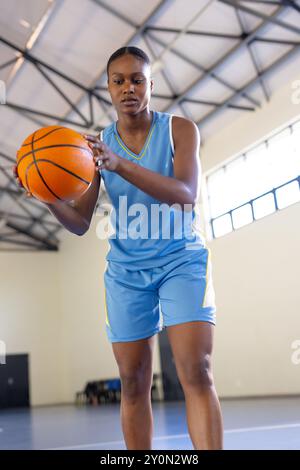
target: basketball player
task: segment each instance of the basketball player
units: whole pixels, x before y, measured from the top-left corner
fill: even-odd
[[[127,449],[151,449],[153,426],[151,401],[152,366],[154,335],[164,326],[167,330],[179,380],[184,392],[189,433],[195,449],[221,449],[223,445],[221,411],[213,380],[211,360],[216,309],[214,299],[209,252],[202,237],[192,228],[195,216],[194,205],[198,198],[200,174],[199,147],[199,134],[197,126],[191,120],[151,110],[149,106],[153,84],[149,58],[142,50],[134,47],[118,49],[110,58],[107,65],[108,87],[118,120],[104,129],[99,137],[84,135],[93,151],[96,168],[95,177],[89,190],[72,205],[59,201],[53,204],[47,204],[51,211],[66,228],[75,234],[82,235],[88,230],[98,197],[101,175],[115,212],[115,237],[110,238],[110,250],[107,256],[107,267],[104,275],[106,298],[106,329],[118,365],[122,385],[121,400],[121,419]],[[163,229],[155,216],[162,207],[169,221]],[[143,214],[138,223],[134,217],[139,210]],[[126,210],[125,224],[120,215]],[[164,228],[171,230],[169,236],[165,236]],[[180,214],[183,222],[178,224]]]

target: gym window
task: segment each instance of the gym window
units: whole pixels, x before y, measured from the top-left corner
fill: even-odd
[[[300,120],[260,143],[248,151],[240,155],[233,160],[206,176],[206,182],[205,186],[209,224],[210,238],[218,238],[299,201],[300,193]]]

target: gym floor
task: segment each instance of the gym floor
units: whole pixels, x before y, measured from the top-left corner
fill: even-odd
[[[86,406],[63,406],[43,407],[31,409],[7,410],[0,411],[0,449],[21,449],[25,450],[34,449],[89,450],[110,450],[125,449],[119,422],[119,405],[105,405],[96,407]],[[300,397],[235,399],[221,400],[225,431],[225,449],[237,450],[272,449],[291,450],[300,449]],[[153,406],[154,416],[154,431],[153,449],[159,449],[187,450],[192,448],[187,431],[184,402],[154,402]]]

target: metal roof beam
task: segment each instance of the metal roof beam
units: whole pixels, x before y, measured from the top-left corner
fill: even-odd
[[[0,186],[0,195],[1,193],[2,192],[6,192],[4,193],[15,195],[13,196],[19,197],[24,196],[24,191],[22,190],[12,189],[8,187],[2,186]],[[36,200],[32,200],[32,198],[27,198],[26,201],[28,204],[33,206],[37,209],[41,209],[40,208],[35,201]]]
[[[282,5],[289,6],[293,8],[297,11],[300,12],[300,6],[295,3],[297,2],[290,0],[251,0],[251,3],[263,4],[270,5]],[[249,3],[249,0],[240,0],[241,4],[243,2]]]
[[[0,242],[3,242],[15,245],[19,245],[34,248],[36,248],[36,250],[46,249],[43,246],[37,245],[36,244],[24,241],[17,240],[13,240],[8,237],[4,235],[2,237],[0,234]],[[12,250],[6,250],[0,249],[0,251],[14,251]],[[26,250],[21,250],[24,251]],[[20,249],[19,251],[21,251]]]
[[[49,214],[49,210],[48,209],[42,210],[41,214],[37,217],[36,217],[28,211],[29,217],[33,222],[26,230],[31,230],[36,223],[40,223],[44,227],[42,224],[43,219]],[[15,190],[6,186],[4,187],[0,187],[0,193],[6,193],[14,196],[15,201],[19,199],[20,197],[24,196],[24,192],[21,190]],[[27,198],[25,203],[31,205],[37,209],[42,209],[36,203],[34,199],[30,198]],[[47,232],[50,238],[62,228],[62,226],[56,223],[56,230],[54,233],[48,230]],[[6,159],[14,164],[15,164],[15,160],[1,152],[0,151],[0,155]],[[55,223],[46,221],[44,223],[48,224],[53,224]],[[8,178],[6,173],[4,173],[10,182],[13,178]],[[3,170],[4,167],[0,167]]]
[[[176,96],[176,92],[171,80],[170,79],[166,70],[166,68],[165,68],[161,70],[161,73],[169,89],[173,96],[174,97]],[[149,49],[153,59],[157,60],[158,57],[155,52],[147,36],[144,31],[143,36],[143,38],[145,41]],[[189,118],[188,114],[183,105],[182,104],[181,109],[184,115]]]
[[[251,47],[252,43],[248,43],[247,46],[248,51],[250,56],[250,58],[254,67],[258,77],[259,77],[259,81],[264,95],[266,100],[269,101],[269,93],[265,84],[263,80],[260,76],[261,71],[259,66],[258,61]],[[247,34],[243,19],[239,10],[235,8],[235,10],[236,16],[240,26],[241,30],[244,35]]]
[[[220,2],[225,4],[234,8],[238,8],[239,10],[244,11],[244,12],[257,17],[261,19],[265,22],[279,26],[294,33],[300,34],[300,28],[297,27],[291,24],[285,22],[273,16],[269,16],[257,10],[254,10],[242,4],[235,0],[219,0]],[[288,2],[282,2],[281,4],[286,6]]]
[[[0,35],[0,42],[13,49],[21,53],[24,58],[33,64],[37,64],[47,69],[62,78],[76,87],[87,93],[91,93],[94,96],[96,96],[103,101],[110,105],[111,103],[93,90],[93,88],[89,88],[65,74],[59,70],[50,65],[34,56],[26,50],[21,48],[15,44]]]
[[[222,106],[222,103],[220,103],[209,101],[195,99],[185,98],[181,101],[184,102],[198,104],[200,104],[217,107],[220,106]],[[255,111],[255,108],[251,107],[242,106],[238,105],[234,105],[229,103],[227,106],[227,107],[244,111]]]
[[[48,237],[51,237],[51,233],[49,229],[45,226],[41,222],[40,218],[35,217],[28,209],[28,208],[24,206],[21,202],[22,199],[24,199],[25,195],[24,191],[21,191],[21,198],[20,196],[16,196],[13,192],[9,191],[8,192],[6,187],[4,190],[23,211],[26,212],[30,219],[34,221],[34,223],[38,223],[41,228],[45,231]],[[9,175],[8,175],[6,170],[3,170],[3,172],[7,178],[9,182],[11,182],[15,183],[15,180]],[[1,187],[0,190],[1,192]]]
[[[293,8],[294,9],[299,13],[300,13],[300,7],[295,1],[291,0],[282,0],[282,3]]]
[[[6,226],[16,231],[17,232],[22,234],[28,237],[33,240],[38,242],[42,245],[48,250],[52,251],[56,251],[59,250],[57,246],[50,243],[46,240],[42,239],[39,237],[29,232],[29,231],[10,222],[7,222]]]
[[[77,126],[86,129],[88,129],[90,126],[86,124],[78,122],[73,121],[62,116],[54,115],[55,114],[46,113],[42,111],[35,110],[24,106],[18,105],[9,101],[6,101],[5,105],[14,110],[15,111],[22,112],[22,114],[27,113],[53,120],[60,123],[65,123]],[[24,116],[27,117],[29,116]]]
[[[273,44],[277,44],[291,46],[298,46],[300,45],[300,41],[286,40],[271,38],[263,38],[257,37],[253,39],[250,44],[251,44],[255,42],[263,42]]]
[[[197,82],[203,78],[209,76],[224,86],[232,91],[237,91],[237,89],[227,81],[216,75],[213,69],[207,69],[198,63],[188,57],[173,47],[169,50],[175,55],[204,73],[204,75],[197,80]],[[157,43],[162,46],[168,46],[165,42],[160,39],[156,38],[153,34],[148,32],[147,34],[151,39]],[[258,101],[247,95],[243,96],[252,104],[256,106],[260,106],[260,103]]]
[[[166,107],[163,111],[168,111],[172,107],[180,102],[187,94],[191,92],[202,83],[204,79],[208,76],[214,76],[218,69],[222,66],[231,58],[238,52],[239,52],[244,48],[255,38],[258,33],[262,33],[267,26],[269,25],[269,21],[265,20],[251,32],[245,36],[243,40],[239,43],[226,54],[222,57],[201,77],[195,80],[192,84],[188,86],[185,90],[170,106]],[[235,90],[235,92],[229,100],[226,100],[226,103],[235,98],[239,96],[245,97],[246,91],[245,87],[241,88],[243,89]],[[286,9],[283,7],[279,7],[270,17],[271,18],[275,19]]]
[[[81,117],[81,118],[86,126],[90,126],[91,124],[80,111],[72,102],[62,90],[43,69],[39,64],[35,63],[33,64],[36,68],[41,74],[67,103],[68,103],[74,112]]]
[[[9,211],[11,212],[0,210],[0,219],[10,217],[20,219],[29,222],[35,221],[33,222],[39,222],[40,218],[38,217],[31,217],[24,215],[19,214]],[[58,228],[62,227],[56,223],[52,221],[44,221],[44,223],[52,227]]]
[[[242,39],[242,35],[237,35],[221,33],[217,33],[202,31],[188,30],[184,33],[187,35],[193,35],[210,37],[224,39],[240,40]],[[165,27],[152,26],[148,26],[144,29],[146,33],[150,31],[157,32],[176,33],[180,33],[180,29]]]
[[[14,58],[6,62],[5,63],[0,65],[0,70],[1,70],[13,64],[13,63],[17,63],[15,62],[19,59],[18,58]]]
[[[251,3],[264,4],[271,5],[275,5],[279,6],[282,5],[282,0],[239,0],[241,3],[244,2],[249,3],[249,1],[251,1]]]
[[[239,94],[231,96],[223,102],[221,106],[209,113],[197,122],[197,125],[201,126],[211,118],[216,115],[216,113],[220,111],[226,107],[232,100],[238,96],[243,92],[248,90],[258,82],[259,78],[258,76],[250,81],[240,90]],[[261,72],[260,76],[265,77],[271,73],[278,66],[282,64],[291,57],[297,52],[299,52],[299,47],[294,47],[266,69]]]
[[[79,115],[83,122],[76,122],[70,119],[64,117],[30,108],[24,106],[20,106],[15,103],[8,102],[4,103],[9,107],[23,116],[39,125],[45,126],[46,125],[33,117],[34,115],[53,120],[57,122],[65,122],[65,123],[88,129],[94,124],[92,120],[94,115],[92,98],[96,98],[101,107],[103,103],[104,103],[110,107],[112,106],[111,102],[99,94],[92,88],[88,88],[45,62],[35,57],[25,49],[23,49],[4,38],[0,36],[0,41],[6,46],[18,51],[23,59],[29,61],[60,95],[70,105],[71,109],[68,114],[73,110],[75,112]],[[90,115],[89,120],[81,113],[76,104],[72,102],[62,90],[45,71],[44,69],[48,70],[58,76],[87,93],[90,105],[89,107]],[[107,113],[103,107],[102,108],[107,115]]]

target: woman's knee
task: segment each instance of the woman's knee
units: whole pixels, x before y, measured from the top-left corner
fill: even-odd
[[[154,337],[153,337],[129,343],[114,343],[113,348],[114,354],[118,365],[121,382],[121,391],[123,399],[134,400],[138,397],[148,394],[151,389],[152,377],[152,361],[153,353]]]
[[[123,367],[119,369],[120,373],[121,382],[122,388],[121,387],[123,397],[129,400],[134,400],[142,396],[146,396],[150,393],[152,381],[152,371],[146,366],[135,367],[137,368]]]
[[[183,387],[195,387],[203,389],[213,387],[213,377],[211,367],[211,360],[210,355],[206,355],[196,360],[189,360],[185,363],[178,366],[178,373],[181,384]]]

